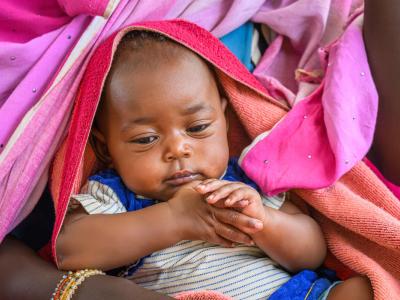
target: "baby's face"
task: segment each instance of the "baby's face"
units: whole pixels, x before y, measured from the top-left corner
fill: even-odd
[[[113,68],[106,87],[106,97],[103,112],[100,117],[100,122],[103,122],[103,134],[113,165],[129,189],[142,196],[165,201],[171,198],[179,187],[194,180],[203,180],[209,178],[219,178],[224,172],[227,165],[229,154],[227,136],[227,126],[224,112],[227,100],[220,98],[215,79],[205,63],[193,53],[186,53],[183,57],[163,60],[154,64],[140,64],[134,68],[129,67],[129,57],[122,65],[120,60]]]

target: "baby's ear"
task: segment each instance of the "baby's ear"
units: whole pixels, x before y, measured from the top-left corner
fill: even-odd
[[[104,134],[99,131],[96,127],[92,127],[91,131],[91,135],[96,139],[102,143],[106,144],[106,140]]]
[[[229,123],[227,110],[228,100],[224,97],[221,98],[221,103],[222,109],[225,115],[226,123],[227,132],[229,129]]]
[[[221,103],[222,109],[225,113],[226,112],[226,108],[228,103],[228,100],[224,97],[221,98]]]
[[[98,160],[100,160],[103,164],[108,165],[111,163],[111,158],[109,154],[105,137],[98,129],[94,128],[92,128],[90,138],[90,143],[96,156]]]

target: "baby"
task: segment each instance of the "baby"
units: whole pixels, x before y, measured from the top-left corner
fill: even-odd
[[[189,290],[215,290],[238,299],[266,299],[291,278],[288,272],[317,268],[325,258],[327,248],[318,224],[284,196],[266,197],[259,193],[257,186],[246,177],[235,159],[230,159],[227,134],[228,126],[225,116],[227,100],[211,66],[196,54],[161,34],[143,31],[131,31],[120,42],[105,84],[92,133],[92,145],[98,159],[110,168],[91,177],[80,195],[74,195],[57,244],[59,267],[63,269],[96,268],[108,270],[128,265],[120,274],[147,288],[166,294],[172,294]],[[336,282],[321,293],[320,299],[372,299],[368,284],[363,278],[353,278],[342,283]],[[93,238],[89,240],[80,238],[79,234],[84,231],[89,232]],[[113,214],[112,218],[105,218],[104,214]]]

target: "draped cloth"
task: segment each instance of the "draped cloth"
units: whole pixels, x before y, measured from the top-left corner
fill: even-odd
[[[400,203],[361,160],[371,144],[377,108],[377,95],[368,66],[361,33],[362,18],[359,1],[208,1],[167,1],[155,6],[145,1],[108,1],[89,2],[80,6],[73,1],[48,8],[64,13],[49,14],[58,20],[25,35],[8,35],[0,31],[1,66],[11,75],[0,79],[0,239],[28,214],[37,201],[48,178],[50,162],[54,159],[51,182],[57,215],[53,238],[53,247],[61,226],[70,195],[78,190],[94,164],[93,155],[86,143],[101,88],[99,81],[107,74],[114,48],[124,31],[123,27],[133,22],[142,22],[135,25],[162,32],[198,53],[215,66],[220,81],[227,92],[232,110],[230,140],[232,150],[242,149],[249,141],[254,141],[241,156],[241,165],[253,180],[267,193],[272,194],[292,188],[310,205],[326,236],[330,251],[342,262],[355,271],[369,276],[373,285],[376,299],[395,299],[399,293]],[[265,24],[277,34],[254,71],[254,77],[205,30],[184,21],[142,23],[146,20],[172,19],[177,17],[193,21],[219,37],[249,20]],[[10,6],[5,8],[18,12],[18,5]]]

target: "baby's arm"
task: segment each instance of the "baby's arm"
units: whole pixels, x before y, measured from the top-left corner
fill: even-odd
[[[272,258],[289,271],[294,272],[304,269],[314,269],[321,265],[326,255],[326,244],[321,230],[318,224],[309,216],[301,212],[301,210],[287,199],[279,210],[264,206],[265,217],[263,223],[263,230],[251,236],[257,245]]]
[[[313,269],[319,266],[324,260],[326,253],[326,246],[324,238],[320,228],[316,222],[306,214],[302,213],[300,209],[287,199],[279,210],[263,205],[261,198],[258,192],[246,184],[239,182],[233,182],[218,180],[208,180],[196,188],[201,192],[208,195],[206,199],[211,204],[216,204],[220,206],[221,200],[225,206],[232,207],[253,218],[261,220],[263,225],[262,230],[250,234],[254,242],[270,257],[288,270],[294,272],[303,269]]]
[[[116,214],[98,214],[88,215],[83,208],[79,208],[67,215],[57,241],[57,260],[59,269],[71,270],[85,268],[98,268],[106,270],[132,263],[138,259],[149,254],[154,251],[170,246],[179,241],[181,232],[178,222],[173,222],[172,216],[167,203],[161,203],[141,210]]]
[[[108,215],[88,215],[81,207],[66,217],[64,224],[57,241],[58,266],[62,269],[98,268],[106,270],[132,263],[138,259],[154,252],[168,247],[182,240],[202,240],[226,246],[231,246],[232,242],[251,243],[251,237],[234,228],[242,228],[249,227],[248,232],[254,232],[259,229],[252,228],[254,219],[237,212],[233,215],[230,211],[213,207],[204,202],[203,197],[192,188],[188,186],[180,189],[172,199],[140,210],[130,212]]]

